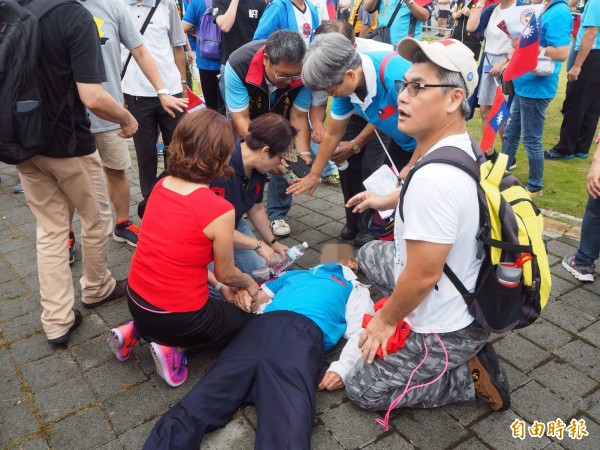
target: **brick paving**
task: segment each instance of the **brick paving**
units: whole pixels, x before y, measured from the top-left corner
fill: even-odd
[[[171,389],[158,377],[147,345],[137,347],[129,361],[121,363],[114,358],[106,343],[110,329],[130,318],[124,298],[90,311],[80,306],[79,283],[75,282],[77,307],[84,315],[83,325],[73,333],[69,348],[54,350],[48,345],[41,326],[35,247],[35,222],[22,194],[12,194],[12,187],[17,180],[14,168],[0,164],[0,449],[139,449],[157,419],[199,380],[211,366],[217,354],[202,352],[189,354],[189,379],[181,388]],[[585,285],[578,284],[560,265],[561,257],[576,249],[577,241],[558,232],[546,231],[554,281],[551,299],[540,320],[529,328],[492,338],[509,377],[512,393],[512,408],[504,413],[493,413],[484,402],[448,405],[434,410],[409,409],[392,412],[389,431],[384,432],[373,420],[383,415],[360,410],[350,403],[342,391],[318,394],[317,414],[312,447],[319,450],[365,449],[372,450],[395,449],[599,449],[600,426],[600,281]],[[341,189],[322,185],[311,199],[303,196],[295,200],[289,215],[292,236],[284,241],[289,246],[305,240],[312,246],[298,264],[305,269],[318,263],[320,247],[327,242],[336,242],[344,220]],[[203,449],[233,450],[253,448],[256,413],[255,408],[249,407],[238,412],[227,427],[209,434],[202,445]],[[584,420],[589,436],[577,441],[565,434],[562,440],[544,433],[539,438],[526,435],[523,440],[512,437],[511,426],[516,419],[528,423],[554,421],[559,418],[569,426],[572,419]],[[133,251],[131,247],[111,241],[109,262],[114,277],[126,277]],[[132,184],[132,218],[141,197],[134,167],[129,173]],[[75,281],[81,276],[81,253],[78,245],[72,270]],[[337,357],[340,346],[328,355],[326,364]],[[79,243],[79,222],[75,219],[75,231]]]

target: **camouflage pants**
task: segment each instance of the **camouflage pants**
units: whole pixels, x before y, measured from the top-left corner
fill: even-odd
[[[428,348],[428,355],[425,361],[412,377],[411,387],[427,383],[435,378],[444,370],[445,362],[444,350],[434,335],[411,332],[408,336],[404,347],[384,360],[378,358],[371,364],[359,360],[346,381],[346,391],[351,401],[361,408],[372,410],[386,410],[395,399],[402,394],[411,374],[425,356],[425,344]],[[490,335],[475,324],[454,332],[438,334],[448,354],[448,366],[446,371],[438,381],[428,386],[415,389],[407,393],[397,407],[431,408],[454,402],[473,400],[475,393],[472,379],[466,363],[484,346]],[[387,295],[391,292],[395,283],[393,275],[393,244],[381,241],[374,241],[362,247],[358,254],[359,265],[369,279]]]

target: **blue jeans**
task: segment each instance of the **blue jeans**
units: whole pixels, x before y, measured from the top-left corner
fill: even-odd
[[[543,188],[543,184],[544,158],[542,140],[545,118],[546,109],[551,99],[537,99],[522,97],[515,94],[510,111],[510,120],[504,130],[504,141],[502,149],[502,153],[507,154],[509,158],[509,166],[512,165],[521,137],[527,154],[529,163],[529,174],[528,178],[527,189],[532,192],[538,191]]]
[[[252,276],[252,271],[256,269],[266,267],[266,261],[257,252],[253,250],[234,248],[234,265],[241,271]],[[243,217],[238,224],[236,230],[250,237],[254,238],[256,237]],[[215,290],[209,285],[209,295],[213,298],[222,298],[220,292]],[[214,261],[207,266],[209,271],[214,272]],[[256,281],[262,281],[262,279],[256,279]]]
[[[225,100],[225,94],[226,90],[225,81],[225,66],[223,63],[220,67],[220,72],[219,76],[218,81],[219,90],[225,106],[226,117],[231,120],[231,116]]]
[[[337,167],[335,163],[334,163],[330,160],[328,160],[321,174],[321,177],[326,177],[337,171]],[[310,143],[310,148],[311,154],[313,161],[314,161],[318,152],[319,144],[317,144],[311,140]]]
[[[289,185],[285,178],[279,175],[271,175],[269,182],[266,209],[270,221],[276,220],[285,219],[291,207],[293,197],[285,192]]]
[[[590,197],[587,204],[583,219],[581,231],[580,245],[575,256],[575,264],[585,266],[593,265],[596,260],[600,257],[600,198],[594,199]]]

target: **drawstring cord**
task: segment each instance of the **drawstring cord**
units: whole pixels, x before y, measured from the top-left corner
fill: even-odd
[[[439,342],[444,352],[445,358],[445,365],[443,370],[436,378],[429,382],[411,387],[409,388],[411,380],[416,372],[422,365],[428,357],[428,348],[426,343],[424,340],[425,350],[425,355],[421,361],[411,373],[404,390],[401,395],[396,398],[391,404],[383,420],[379,418],[375,420],[385,431],[389,431],[389,418],[392,411],[401,401],[407,393],[415,389],[428,386],[438,381],[444,374],[447,370],[449,362],[448,353],[441,339],[437,333],[433,333]]]

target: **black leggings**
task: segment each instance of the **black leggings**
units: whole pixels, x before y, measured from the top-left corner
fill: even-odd
[[[198,311],[175,313],[166,312],[155,307],[144,300],[128,287],[128,305],[137,331],[141,337],[151,342],[173,347],[177,346],[187,348],[193,347],[200,348],[222,348],[228,345],[231,340],[242,327],[253,318],[253,314],[243,312],[234,305],[221,300],[209,298],[206,304]]]

